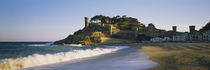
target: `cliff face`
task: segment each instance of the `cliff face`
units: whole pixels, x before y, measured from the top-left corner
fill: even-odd
[[[101,39],[100,41],[101,37],[108,36],[109,30],[108,28],[107,30],[107,28],[96,25],[92,25],[92,26],[85,27],[81,30],[76,31],[73,35],[69,35],[69,36],[62,40],[57,41],[53,44],[77,44],[90,45],[98,43],[102,42],[101,41]]]

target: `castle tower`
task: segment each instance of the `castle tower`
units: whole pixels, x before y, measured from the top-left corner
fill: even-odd
[[[88,27],[89,25],[89,18],[87,17],[85,17],[85,27]]]
[[[191,33],[195,31],[195,26],[189,26],[190,30],[190,34]]]
[[[177,30],[177,26],[172,26],[173,32],[176,32]]]

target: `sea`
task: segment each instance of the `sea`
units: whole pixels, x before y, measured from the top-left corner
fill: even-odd
[[[0,70],[14,70],[27,68],[44,65],[52,64],[62,62],[69,61],[77,59],[85,58],[89,57],[98,56],[104,54],[113,52],[119,50],[124,49],[129,47],[125,46],[123,47],[115,46],[85,46],[78,44],[57,45],[53,45],[53,42],[0,42]]]

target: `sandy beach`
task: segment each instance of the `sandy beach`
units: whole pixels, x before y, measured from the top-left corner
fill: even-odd
[[[101,55],[100,56],[92,57],[83,59],[73,60],[75,61],[70,61],[59,63],[48,65],[40,66],[24,69],[25,70],[138,70],[147,69],[153,67],[157,65],[158,64],[148,59],[148,56],[142,54],[136,51],[137,48],[132,48],[134,47],[126,49],[125,49],[110,53]]]
[[[142,48],[138,51],[144,54],[149,56],[151,60],[158,63],[159,65],[155,67],[148,69],[149,70],[209,70],[210,66],[210,44],[208,43],[152,43],[148,44],[145,44],[140,47]]]

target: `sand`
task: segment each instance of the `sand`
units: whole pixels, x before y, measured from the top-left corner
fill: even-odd
[[[158,65],[154,62],[148,59],[148,56],[142,54],[136,51],[136,48],[127,48],[129,49],[125,49],[114,52],[108,54],[104,54],[99,56],[87,58],[80,59],[72,61],[70,61],[59,63],[48,65],[41,66],[35,67],[24,69],[25,70],[138,70],[150,68]]]

